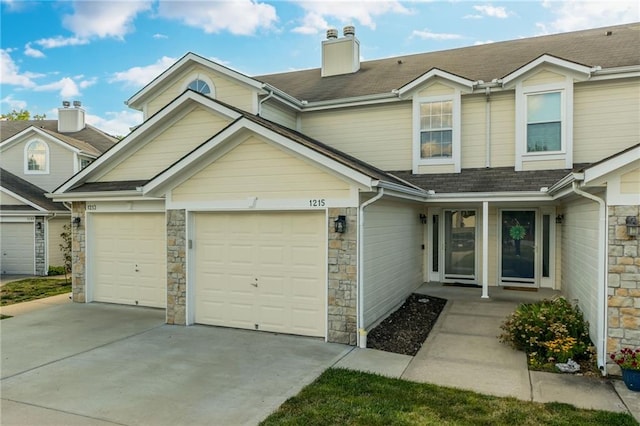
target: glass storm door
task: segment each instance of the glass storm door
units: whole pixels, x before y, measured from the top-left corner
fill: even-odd
[[[535,285],[535,263],[536,255],[535,251],[536,235],[535,223],[536,217],[536,212],[531,210],[508,211],[504,210],[501,214],[501,222],[502,226],[501,233],[501,281],[503,285]]]
[[[450,281],[474,282],[476,278],[475,274],[476,266],[476,212],[472,210],[446,210],[444,216],[445,252],[444,273],[445,280]]]

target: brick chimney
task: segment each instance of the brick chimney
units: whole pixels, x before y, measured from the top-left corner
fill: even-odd
[[[355,27],[351,26],[345,26],[343,30],[343,37],[338,39],[338,32],[335,28],[327,30],[327,39],[322,42],[322,63],[321,76],[324,77],[354,73],[360,69],[360,54],[359,50],[360,44],[358,40],[355,36]]]
[[[58,132],[63,133],[70,133],[79,131],[85,128],[85,111],[81,107],[81,101],[73,101],[73,108],[71,107],[71,103],[68,101],[63,101],[63,106],[58,109]]]

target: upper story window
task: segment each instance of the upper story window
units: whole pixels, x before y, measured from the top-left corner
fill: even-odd
[[[446,100],[444,101],[425,102],[420,104],[420,153],[421,159],[442,158],[450,158],[452,155],[453,131],[452,100]]]
[[[539,85],[525,86],[521,83],[516,84],[516,157],[515,170],[571,168],[573,159],[572,153],[573,125],[573,81],[569,78],[565,78],[557,82]]]
[[[47,144],[39,140],[35,140],[26,144],[25,149],[25,173],[37,174],[38,173],[48,173],[49,169],[49,152]]]
[[[461,91],[452,88],[450,94],[434,96],[416,96],[413,100],[414,141],[413,146],[413,167],[414,173],[423,173],[428,172],[428,166],[444,167],[451,172],[460,172],[461,163]]]
[[[207,95],[211,94],[211,89],[209,85],[204,81],[198,78],[192,81],[188,84],[187,88],[203,94]]]
[[[526,141],[528,153],[537,152],[553,152],[562,150],[562,113],[561,109],[562,101],[562,94],[559,92],[552,92],[527,95],[527,116]]]

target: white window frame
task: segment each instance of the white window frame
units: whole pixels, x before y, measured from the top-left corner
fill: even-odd
[[[50,166],[50,152],[49,145],[44,141],[40,139],[31,139],[25,144],[24,151],[24,174],[49,174]],[[29,148],[32,144],[37,142],[42,143],[45,148],[45,165],[44,170],[29,170]]]
[[[451,94],[437,96],[419,97],[413,97],[413,172],[417,174],[419,166],[438,165],[454,165],[454,169],[456,173],[461,172],[461,91],[455,88]],[[451,157],[443,158],[421,158],[421,141],[420,106],[425,103],[440,102],[443,101],[452,101],[452,150]]]
[[[562,82],[531,86],[523,86],[522,82],[516,83],[516,103],[515,107],[516,113],[516,146],[515,171],[522,171],[524,162],[564,160],[565,168],[570,169],[573,164],[573,82],[569,76]],[[561,93],[561,149],[556,151],[527,152],[527,100],[529,95],[538,95],[546,93]]]
[[[200,80],[206,83],[209,87],[210,93],[204,95],[212,98],[216,98],[216,88],[212,80],[207,76],[202,74],[196,73],[198,74],[192,74],[186,79],[181,92],[185,92],[190,84],[196,80]]]

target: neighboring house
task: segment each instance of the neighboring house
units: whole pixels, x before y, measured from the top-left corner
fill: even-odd
[[[86,124],[84,120],[85,112],[77,102],[74,107],[65,106],[59,109],[59,120],[0,121],[0,270],[2,274],[47,275],[49,266],[63,266],[64,261],[60,246],[63,241],[60,235],[65,224],[70,224],[70,209],[62,203],[53,202],[44,195],[64,182],[116,143],[116,139]]]
[[[640,24],[631,24],[359,63],[359,42],[350,26],[341,38],[334,29],[322,43],[322,68],[250,77],[189,52],[127,101],[129,106],[144,113],[144,123],[103,156],[54,191],[53,200],[72,203],[73,216],[81,220],[74,229],[73,299],[78,302],[100,301],[165,308],[168,324],[199,323],[322,337],[333,342],[366,345],[366,333],[425,281],[479,285],[478,297],[490,297],[492,286],[558,289],[579,304],[588,319],[600,366],[604,368],[607,352],[622,346],[640,346],[640,297],[638,243],[626,221],[638,218],[640,171]]]

